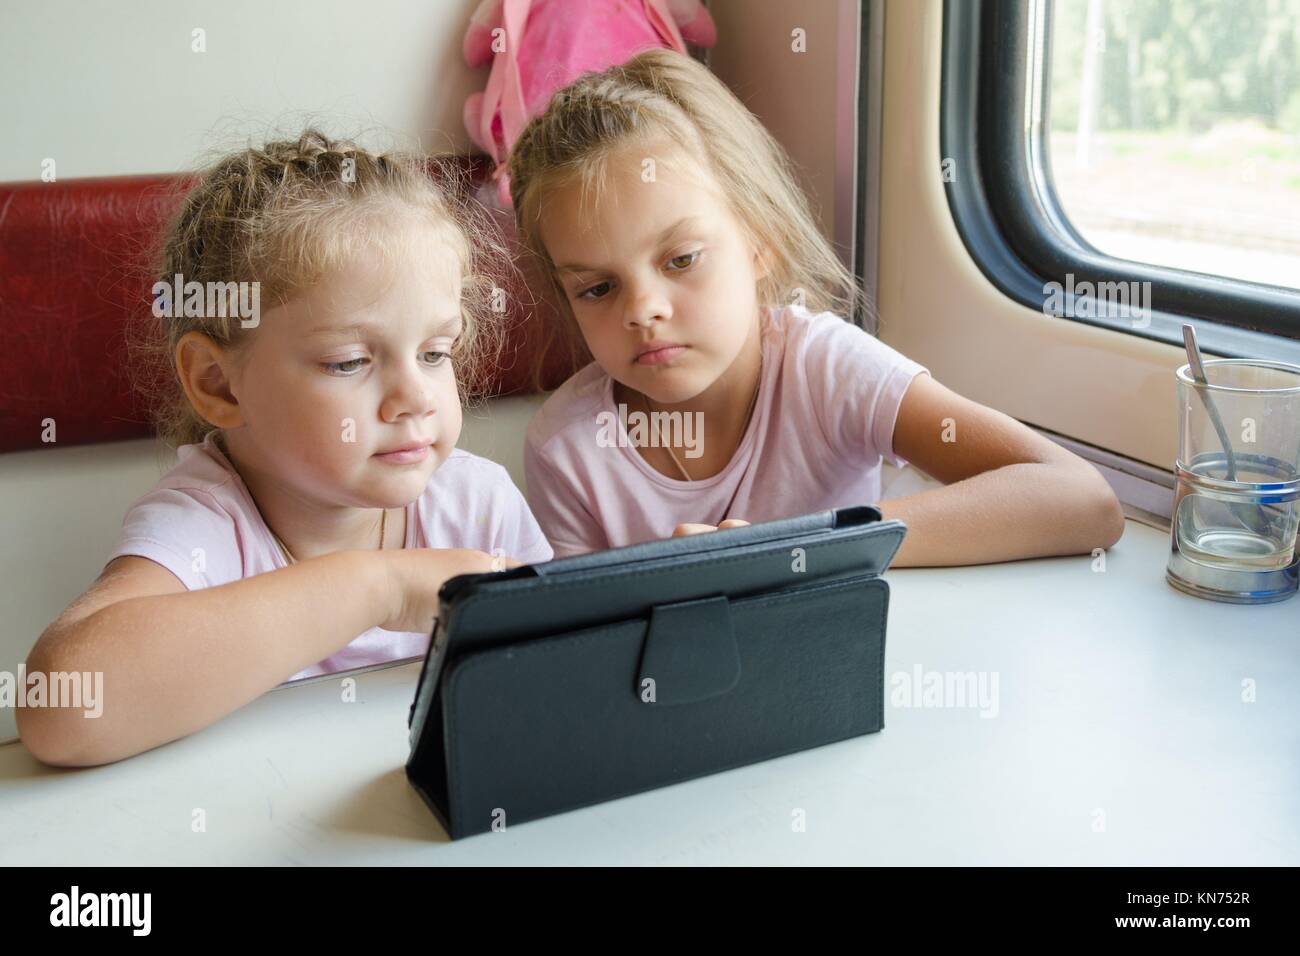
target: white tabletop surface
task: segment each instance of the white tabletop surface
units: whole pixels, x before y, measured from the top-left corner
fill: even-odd
[[[972,672],[997,679],[997,707],[904,707],[888,699],[884,731],[452,843],[405,778],[407,718],[420,664],[386,667],[357,675],[357,702],[343,703],[338,676],[278,689],[199,734],[99,769],[63,770],[41,766],[18,742],[0,746],[0,863],[7,864],[1141,864],[1300,864],[1300,598],[1271,606],[1239,607],[1188,597],[1164,583],[1167,533],[1131,521],[1099,571],[1089,555],[962,568],[890,570],[886,694],[902,694],[902,675]],[[206,832],[192,830],[195,808],[205,811]]]

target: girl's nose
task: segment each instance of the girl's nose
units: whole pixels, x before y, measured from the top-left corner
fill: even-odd
[[[628,303],[624,318],[625,327],[630,329],[650,327],[655,321],[664,321],[670,319],[672,315],[671,301],[661,290],[657,284],[649,283],[643,286],[629,290]]]
[[[381,411],[384,420],[394,420],[404,414],[410,414],[420,418],[434,410],[434,390],[425,372],[413,361],[394,371],[386,387],[384,402]]]

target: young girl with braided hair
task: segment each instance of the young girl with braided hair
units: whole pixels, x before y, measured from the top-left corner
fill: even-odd
[[[518,230],[578,332],[581,353],[592,360],[552,395],[529,426],[525,455],[528,499],[557,556],[843,506],[878,503],[881,460],[915,464],[946,486],[877,504],[885,518],[901,518],[910,526],[895,565],[968,564],[1108,548],[1123,532],[1123,515],[1115,495],[1095,468],[1007,415],[965,399],[935,381],[926,369],[845,320],[862,305],[861,291],[819,229],[783,150],[733,94],[702,65],[673,51],[651,50],[606,71],[587,74],[557,93],[521,133],[508,162]]]
[[[430,178],[422,160],[398,154],[377,155],[309,129],[299,137],[228,155],[200,176],[168,228],[155,294],[193,282],[254,284],[263,315],[154,307],[148,337],[135,342],[139,381],[148,381],[161,361],[167,388],[156,408],[158,434],[178,451],[178,464],[131,506],[102,575],[44,633],[28,658],[29,671],[103,672],[104,708],[95,721],[76,710],[19,710],[19,732],[36,757],[55,764],[90,765],[119,759],[199,730],[284,681],[425,654],[432,631],[439,587],[452,575],[549,560],[552,552],[504,467],[455,448],[461,429],[461,397],[475,392],[474,374],[490,362],[499,336],[488,303],[493,282],[485,270],[495,245],[482,218]]]

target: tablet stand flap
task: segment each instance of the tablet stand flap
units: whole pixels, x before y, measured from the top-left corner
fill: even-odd
[[[713,597],[653,606],[643,647],[636,691],[640,700],[661,705],[694,703],[727,693],[739,682],[740,662],[732,620],[730,603],[726,596]]]

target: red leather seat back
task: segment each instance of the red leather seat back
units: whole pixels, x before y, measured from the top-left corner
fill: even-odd
[[[0,453],[41,446],[46,420],[54,420],[58,446],[148,437],[152,433],[148,412],[129,384],[126,326],[148,312],[152,285],[149,257],[167,217],[176,209],[191,178],[183,175],[156,175],[0,184]],[[508,339],[495,368],[484,370],[491,395],[533,392],[536,357],[545,349],[541,387],[554,388],[573,371],[572,359],[559,344],[547,347],[556,315],[524,286],[506,287]],[[472,183],[482,182],[486,171],[481,161],[464,159]]]

